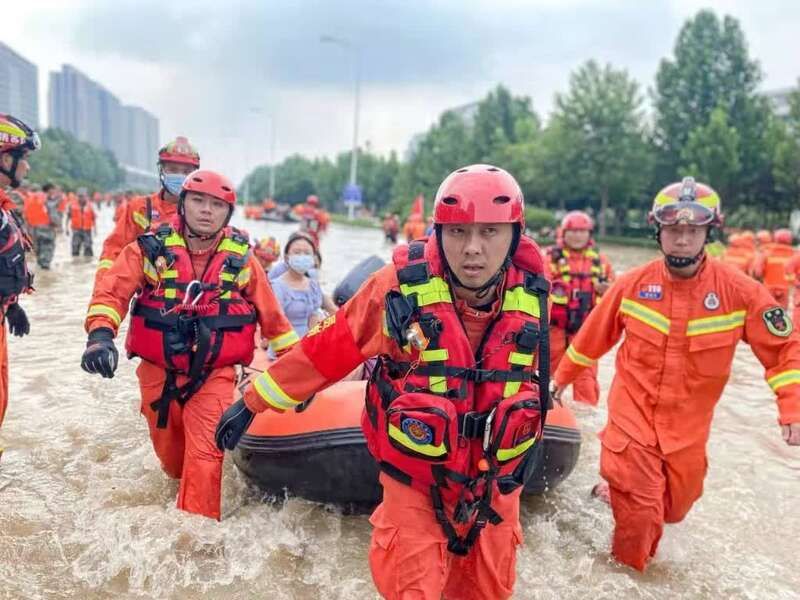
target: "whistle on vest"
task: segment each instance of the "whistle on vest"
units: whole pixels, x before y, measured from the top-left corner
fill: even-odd
[[[430,342],[429,338],[424,333],[421,326],[418,322],[414,322],[405,330],[404,335],[405,340],[418,351],[422,352],[427,348]]]

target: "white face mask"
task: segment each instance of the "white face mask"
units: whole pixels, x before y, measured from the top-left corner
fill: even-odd
[[[293,255],[288,255],[287,260],[289,267],[296,272],[300,274],[306,274],[315,267],[314,257],[309,254],[291,254]]]

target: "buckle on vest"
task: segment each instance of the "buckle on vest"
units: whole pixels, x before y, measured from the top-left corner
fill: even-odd
[[[459,435],[467,439],[479,439],[483,437],[487,418],[489,413],[480,413],[476,411],[471,411],[464,414],[459,421]]]

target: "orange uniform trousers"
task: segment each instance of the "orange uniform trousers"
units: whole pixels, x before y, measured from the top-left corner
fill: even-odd
[[[4,321],[0,326],[0,426],[2,425],[8,402],[8,386],[9,382],[8,373],[8,357],[7,334],[7,327]]]
[[[617,560],[640,571],[644,570],[647,560],[655,554],[665,523],[681,522],[703,491],[703,483],[707,470],[707,460],[704,441],[665,455],[658,447],[640,445],[612,423],[601,434],[600,474],[609,484],[611,505],[615,521],[612,544],[612,553]]]
[[[160,398],[166,376],[165,369],[143,360],[137,369],[142,399],[141,412],[147,420],[154,450],[160,461],[163,469],[170,477],[180,480],[177,502],[178,509],[220,520],[221,511],[221,489],[223,454],[216,446],[214,437],[217,424],[223,412],[232,404],[235,379],[234,367],[226,367],[214,370],[200,389],[182,406],[176,401],[171,402],[166,428],[160,430],[157,426],[158,413],[149,405]],[[179,375],[178,385],[184,384],[188,378]]]
[[[600,390],[597,378],[598,368],[596,364],[581,371],[572,384],[574,400],[594,406],[598,406]],[[550,325],[550,353],[551,375],[555,372],[564,355],[569,344],[566,331],[562,328]]]
[[[447,540],[434,513],[430,496],[381,474],[381,481],[384,491],[382,503],[377,507],[370,518],[373,529],[369,553],[369,562],[374,582],[381,595],[389,600],[497,600],[509,598],[512,594],[516,575],[516,552],[523,539],[519,516],[519,500],[522,488],[506,496],[494,494],[492,506],[503,519],[502,523],[485,527],[467,556],[459,557],[447,551]],[[465,535],[471,524],[455,525],[459,535]],[[452,519],[453,506],[446,506],[448,517]]]

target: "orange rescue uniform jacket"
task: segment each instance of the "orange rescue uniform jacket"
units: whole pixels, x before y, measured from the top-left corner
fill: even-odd
[[[754,270],[756,277],[764,282],[767,287],[788,290],[794,282],[794,272],[787,270],[787,264],[794,254],[794,249],[789,245],[772,242],[762,245],[758,256]]]
[[[50,219],[46,204],[46,196],[42,193],[31,193],[26,196],[24,201],[23,216],[26,224],[30,227],[50,227]]]
[[[385,311],[384,307],[386,294],[399,285],[394,265],[390,264],[377,271],[359,290],[357,294],[338,311],[310,331],[307,336],[315,335],[320,336],[316,343],[342,348],[338,355],[338,366],[350,371],[369,358],[382,354],[395,354],[397,345],[384,330]],[[324,374],[327,370],[324,365],[317,365],[304,353],[302,341],[271,365],[267,371],[254,381],[261,381],[270,394],[275,394],[286,405],[305,400],[313,394],[339,380],[339,376],[329,377]],[[472,347],[476,351],[487,325],[496,317],[500,307],[498,299],[491,310],[485,312],[473,310],[462,301],[455,299],[455,307],[461,318]],[[244,399],[251,411],[260,412],[273,407],[259,393],[252,384],[245,392]],[[352,336],[342,336],[344,326]],[[338,327],[331,327],[335,322]]]
[[[149,196],[133,198],[125,204],[123,211],[116,220],[114,229],[104,241],[101,253],[96,276],[96,283],[102,273],[111,266],[117,257],[128,244],[135,241],[141,235],[151,230],[151,223],[147,213],[147,204],[149,199],[151,207],[152,225],[154,226],[171,220],[177,213],[177,205],[163,200],[160,191]]]
[[[81,208],[79,201],[75,201],[69,205],[70,224],[72,231],[91,231],[95,223],[95,212],[90,202],[88,202]]]
[[[137,241],[126,246],[103,277],[97,282],[90,304],[92,308],[85,321],[85,328],[87,333],[100,327],[110,328],[116,333],[128,310],[130,302],[136,291],[146,285],[143,254]],[[251,254],[243,273],[249,271],[249,282],[242,290],[243,297],[254,306],[262,336],[270,342],[270,346],[276,351],[280,351],[297,341],[297,336],[284,314],[267,280],[266,274]]]
[[[742,272],[748,275],[753,275],[754,265],[756,258],[755,249],[744,245],[738,245],[731,244],[726,249],[720,258],[722,262],[730,265],[738,269]]]
[[[740,339],[746,341],[766,370],[766,380],[776,394],[780,424],[800,423],[800,334],[794,331],[765,287],[734,268],[716,261],[706,260],[694,277],[687,279],[673,278],[660,258],[622,275],[591,314],[573,341],[554,376],[559,387],[571,383],[584,368],[592,365],[616,344],[624,330],[625,336],[616,356],[616,372],[608,397],[609,420],[642,445],[659,446],[665,455],[707,439],[714,408],[729,377],[736,345]]]

